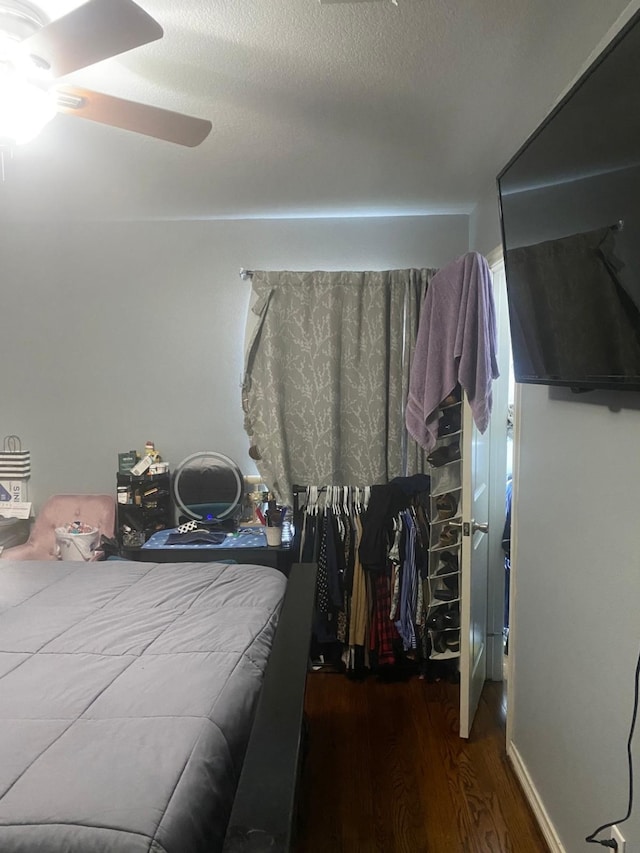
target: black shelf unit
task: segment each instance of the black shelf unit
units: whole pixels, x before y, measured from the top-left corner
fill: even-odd
[[[172,508],[170,490],[170,473],[149,475],[145,474],[138,476],[128,473],[119,473],[117,475],[117,535],[120,548],[140,548],[153,533],[172,526]]]
[[[121,554],[122,558],[143,562],[231,562],[239,564],[253,564],[277,569],[288,576],[294,561],[294,550],[289,543],[284,543],[278,547],[269,546],[252,548],[226,548],[218,546],[209,548],[172,548],[168,546],[163,548],[121,547]]]

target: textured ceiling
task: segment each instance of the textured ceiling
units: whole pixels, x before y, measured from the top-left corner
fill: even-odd
[[[627,5],[627,0],[414,0],[320,3],[314,0],[136,0],[165,28],[163,39],[69,75],[63,81],[211,119],[214,130],[199,148],[188,149],[59,114],[37,139],[17,150],[0,187],[0,218],[184,218],[374,214],[469,211],[495,175],[544,116]],[[81,4],[65,0],[42,0],[40,6],[52,19]]]

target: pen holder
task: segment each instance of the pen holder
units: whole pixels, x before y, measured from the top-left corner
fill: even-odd
[[[265,526],[265,532],[268,546],[280,546],[282,541],[282,526]]]

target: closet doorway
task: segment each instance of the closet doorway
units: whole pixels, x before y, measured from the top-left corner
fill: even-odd
[[[489,547],[489,516],[491,423],[483,435],[474,424],[472,412],[465,393],[463,406],[462,501],[463,512],[460,524],[462,537],[461,562],[461,577],[460,688],[460,704],[459,735],[465,739],[469,736],[487,674],[488,609]]]
[[[492,273],[498,337],[497,353],[500,376],[493,385],[493,411],[490,442],[490,491],[488,559],[489,563],[487,602],[487,679],[494,681],[502,681],[506,671],[505,662],[505,621],[507,608],[505,599],[506,583],[505,554],[503,547],[503,538],[506,516],[507,483],[512,471],[513,447],[512,428],[514,391],[509,320],[505,274],[502,247],[498,247],[486,256]]]
[[[463,491],[461,601],[460,712],[460,736],[467,739],[470,735],[476,710],[485,681],[502,681],[505,676],[505,553],[503,549],[503,533],[505,529],[507,476],[510,471],[511,448],[509,439],[510,401],[512,395],[511,346],[503,256],[501,246],[486,256],[492,275],[497,328],[497,356],[500,376],[493,384],[493,412],[489,427],[482,436],[476,428],[467,401],[464,407]]]
[[[459,735],[466,739],[470,736],[476,711],[486,680],[502,681],[504,676],[505,554],[503,549],[508,463],[508,427],[509,419],[511,346],[504,269],[501,249],[496,249],[487,259],[492,272],[497,331],[497,357],[500,376],[493,384],[493,408],[490,423],[485,433],[480,434],[474,423],[471,409],[465,395],[463,406],[462,451],[462,517],[449,525],[461,529],[460,655]]]

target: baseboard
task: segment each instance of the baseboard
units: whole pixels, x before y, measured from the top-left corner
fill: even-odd
[[[549,847],[550,853],[567,853],[564,848],[527,769],[514,743],[510,741],[507,745],[507,755],[535,817],[542,833]]]

